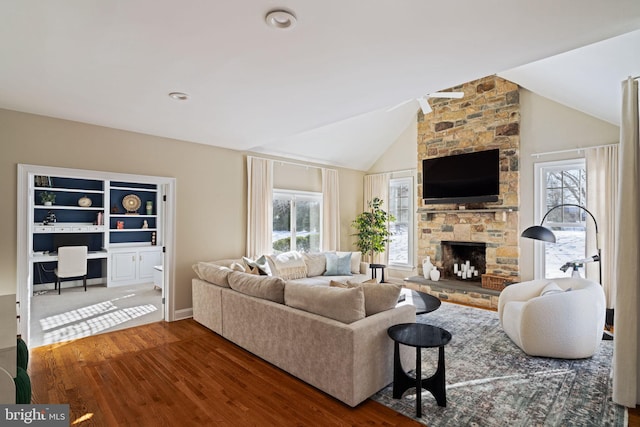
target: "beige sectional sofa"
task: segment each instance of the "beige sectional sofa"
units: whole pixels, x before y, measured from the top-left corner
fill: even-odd
[[[195,320],[218,334],[289,373],[351,406],[356,406],[393,381],[393,344],[386,331],[390,326],[400,323],[415,322],[415,307],[408,305],[388,308],[365,316],[365,297],[375,298],[380,289],[366,285],[345,289],[329,286],[332,280],[340,281],[353,280],[361,282],[367,278],[366,274],[339,276],[316,276],[285,280],[280,277],[254,275],[230,270],[234,263],[240,264],[242,260],[224,260],[193,265],[199,277],[193,279],[193,315]],[[410,348],[402,348],[403,366],[408,369],[415,368],[415,353]],[[367,303],[367,308],[375,306]]]

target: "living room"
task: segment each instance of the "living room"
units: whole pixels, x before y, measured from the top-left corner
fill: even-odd
[[[155,134],[143,128],[127,128],[83,118],[82,113],[64,118],[49,112],[45,107],[32,109],[20,108],[13,101],[1,104],[0,127],[2,131],[1,184],[6,201],[17,200],[16,164],[27,164],[109,172],[171,177],[177,180],[175,262],[170,299],[170,321],[190,317],[192,304],[191,281],[193,274],[191,266],[195,261],[231,258],[245,254],[247,235],[247,196],[246,155],[254,155],[273,159],[277,170],[286,175],[288,181],[301,185],[321,168],[330,167],[338,171],[340,190],[339,197],[341,234],[339,249],[354,250],[351,222],[363,209],[364,194],[363,183],[365,175],[396,171],[417,170],[418,124],[421,114],[415,104],[410,119],[364,168],[350,167],[342,161],[322,163],[314,159],[318,151],[333,151],[333,159],[341,157],[333,143],[325,148],[320,144],[310,148],[313,153],[305,160],[295,149],[287,156],[286,141],[269,151],[249,143],[237,149],[227,147],[234,138],[229,135],[218,135],[213,144],[201,143],[175,133]],[[534,154],[584,148],[615,143],[621,138],[618,126],[566,106],[521,87],[519,92],[519,179],[518,224],[521,229],[535,223],[534,193],[534,162],[570,159],[582,155],[577,152],[556,153],[539,158]],[[6,203],[0,208],[3,218],[0,229],[6,238],[0,246],[0,294],[16,293],[16,236],[17,212],[14,203]],[[504,70],[498,66],[463,75],[457,74],[435,87],[425,83],[426,93],[456,88],[464,84]],[[534,242],[518,239],[519,280],[534,279]],[[188,104],[176,105],[163,92],[162,110],[170,112],[160,121],[197,113]],[[413,269],[388,271],[395,279],[420,274],[420,264],[426,252],[419,252],[417,241]],[[258,111],[252,109],[240,119],[233,119],[236,127],[258,126],[262,121]],[[389,106],[419,95],[404,88],[397,95],[389,96],[378,107]],[[351,147],[365,157],[370,155],[366,148]],[[309,123],[300,121],[296,131],[303,132]],[[342,111],[335,121],[348,118],[347,112]],[[342,103],[347,95],[340,95],[335,102]],[[185,122],[174,122],[175,127],[185,127]],[[350,106],[353,113],[360,112],[356,107]],[[419,71],[429,80],[428,72]],[[312,104],[312,96],[304,101]],[[299,26],[305,21],[301,15]]]

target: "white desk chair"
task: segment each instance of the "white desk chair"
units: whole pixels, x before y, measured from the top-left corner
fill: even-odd
[[[87,257],[88,250],[87,246],[67,246],[58,248],[58,266],[55,270],[56,280],[56,286],[60,295],[61,287],[61,279],[68,278],[83,277],[84,289],[86,293]]]

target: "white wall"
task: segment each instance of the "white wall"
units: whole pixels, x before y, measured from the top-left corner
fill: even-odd
[[[582,153],[575,152],[541,156],[537,158],[531,154],[614,143],[619,141],[619,127],[567,107],[535,94],[525,89],[520,89],[521,124],[520,129],[521,146],[520,155],[520,232],[534,223],[534,164],[538,162],[546,162],[585,157]],[[521,280],[531,280],[534,276],[534,240],[520,238],[520,258]]]

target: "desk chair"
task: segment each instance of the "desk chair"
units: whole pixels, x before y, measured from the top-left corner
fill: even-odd
[[[61,290],[61,280],[59,279],[68,278],[83,277],[84,289],[86,293],[87,257],[88,250],[87,246],[67,246],[58,248],[58,265],[54,272],[56,276],[56,285],[59,295]]]

